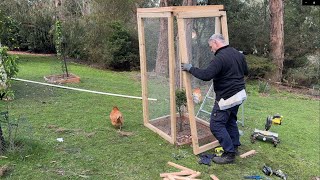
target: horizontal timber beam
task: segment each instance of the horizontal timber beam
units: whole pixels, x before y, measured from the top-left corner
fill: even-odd
[[[161,12],[157,13],[153,12],[152,13],[148,13],[142,12],[144,13],[138,13],[138,18],[160,18],[167,17],[167,18],[172,16],[172,13],[170,12]]]
[[[222,12],[224,11],[212,10],[202,10],[204,11],[188,12],[177,12],[173,13],[178,17],[176,18],[195,18],[212,17],[218,17],[222,16]]]
[[[222,5],[208,5],[206,6],[175,6],[167,7],[149,8],[137,8],[137,13],[151,13],[168,12],[190,12],[206,10],[224,10],[224,6]]]

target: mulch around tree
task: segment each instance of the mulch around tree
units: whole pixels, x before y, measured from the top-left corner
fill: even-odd
[[[49,82],[47,83],[58,84],[75,83],[79,83],[80,81],[80,77],[79,77],[75,75],[70,73],[68,77],[66,74],[51,75],[47,76],[44,77],[45,81]]]

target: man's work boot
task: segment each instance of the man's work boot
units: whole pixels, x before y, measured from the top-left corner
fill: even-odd
[[[239,156],[240,154],[238,150],[238,147],[233,148],[235,149],[235,156]]]
[[[225,152],[221,155],[223,156],[218,157],[218,156],[213,158],[213,162],[217,164],[229,164],[234,162],[235,160],[235,153]]]

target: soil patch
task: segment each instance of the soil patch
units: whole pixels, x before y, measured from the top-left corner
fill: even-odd
[[[1,167],[0,168],[0,177],[2,177],[8,174],[8,173],[11,169],[9,166],[5,165]]]
[[[177,137],[176,141],[178,146],[183,145],[192,144],[192,139],[190,125],[189,119],[185,116],[182,120],[182,132],[180,129],[180,119],[178,116],[176,121],[177,121],[176,125],[177,129]],[[214,136],[212,134],[209,127],[203,123],[199,122],[201,121],[196,121],[196,123],[198,138],[199,144],[200,146],[214,141],[216,140]],[[171,135],[171,123],[170,116],[161,119],[153,120],[150,121],[150,125],[151,124],[159,129],[165,133],[169,135]]]

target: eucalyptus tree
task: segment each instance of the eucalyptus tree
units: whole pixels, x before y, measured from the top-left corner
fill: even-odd
[[[284,57],[284,4],[283,0],[269,0],[270,16],[270,24],[271,22],[270,29],[270,57],[273,62],[276,66],[276,68],[270,73],[269,78],[274,82],[281,82],[282,78],[283,67]]]

